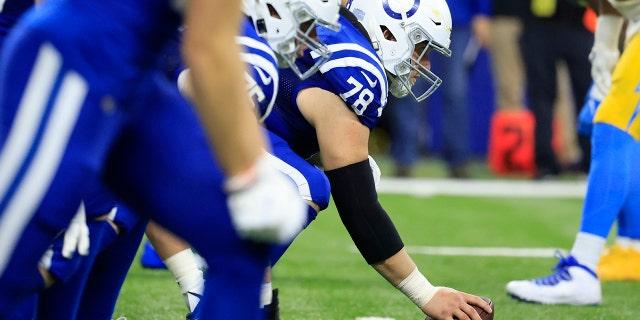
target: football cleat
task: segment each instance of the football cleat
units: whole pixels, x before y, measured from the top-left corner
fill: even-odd
[[[527,302],[546,304],[589,305],[598,305],[602,302],[601,285],[596,273],[587,267],[578,263],[576,259],[570,255],[566,257],[562,256],[559,252],[555,254],[560,260],[557,265],[553,268],[554,273],[549,276],[535,279],[527,280],[510,281],[506,286],[506,290],[508,295],[515,299]]]
[[[143,268],[150,269],[166,269],[166,267],[162,260],[157,253],[149,241],[146,242],[143,248],[143,252],[140,259]]]
[[[278,289],[273,289],[272,292],[272,299],[270,304],[265,305],[263,309],[264,313],[264,319],[267,320],[279,320],[279,306],[278,293]]]
[[[632,248],[623,248],[618,245],[614,245],[601,256],[597,269],[598,277],[603,281],[640,281],[640,252]]]

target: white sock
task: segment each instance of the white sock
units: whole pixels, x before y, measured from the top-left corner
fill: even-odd
[[[626,249],[630,247],[632,239],[627,237],[617,236],[616,239],[615,243],[622,248]]]
[[[601,255],[604,250],[606,242],[606,239],[596,235],[582,232],[579,232],[577,235],[570,253],[579,263],[587,267],[593,271],[595,271]]]
[[[635,250],[640,252],[640,239],[630,239],[630,242],[629,247]]]
[[[260,300],[260,307],[264,309],[264,306],[270,304],[272,300],[272,282],[262,283],[261,295]]]
[[[204,280],[202,271],[198,268],[198,264],[195,255],[191,249],[186,249],[165,260],[164,262],[167,267],[173,274],[182,292],[185,299],[185,303],[191,312],[200,300],[199,297],[204,293]]]

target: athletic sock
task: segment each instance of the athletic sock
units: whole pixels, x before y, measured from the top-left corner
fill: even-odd
[[[587,267],[593,271],[595,271],[601,255],[605,247],[606,239],[597,235],[580,232],[577,235],[570,253],[579,263]]]
[[[190,311],[193,311],[198,303],[204,291],[204,281],[203,272],[198,267],[198,263],[192,250],[190,249],[186,249],[165,260],[164,262],[167,267],[173,274],[183,294],[186,304]]]
[[[260,307],[263,308],[267,305],[271,303],[272,299],[272,284],[271,282],[267,282],[262,284],[261,290],[260,303]]]

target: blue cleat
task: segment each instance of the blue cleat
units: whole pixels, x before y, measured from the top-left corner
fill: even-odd
[[[149,241],[146,241],[143,250],[141,257],[141,263],[143,268],[150,269],[166,269],[166,267],[162,260],[157,253]]]

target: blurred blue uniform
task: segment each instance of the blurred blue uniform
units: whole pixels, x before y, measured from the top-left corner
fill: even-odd
[[[477,42],[472,41],[473,31],[471,27],[472,18],[476,15],[490,15],[491,0],[457,0],[446,2],[449,6],[453,24],[450,48],[452,53],[451,58],[436,54],[430,55],[432,71],[441,76],[443,82],[437,94],[442,94],[441,118],[442,124],[442,157],[445,161],[449,170],[449,174],[454,177],[464,177],[470,154],[469,138],[469,103],[468,98],[470,75],[472,64],[476,61],[464,61],[472,57],[464,58],[468,46],[470,51],[479,50]],[[409,97],[398,99],[392,97],[389,101],[390,108],[387,114],[392,138],[390,153],[398,169],[396,174],[400,176],[409,175],[410,168],[415,164],[419,154],[418,144],[422,142],[429,143],[429,139],[419,139],[420,131],[420,126],[428,127],[428,119],[424,115],[427,102],[417,102]],[[422,85],[418,82],[416,86]]]
[[[117,204],[113,196],[96,179],[89,195],[83,201],[87,217],[87,224],[89,228],[90,248],[88,256],[81,256],[76,253],[70,260],[61,255],[64,234],[59,235],[41,261],[55,278],[57,282],[39,295],[37,314],[39,318],[82,319],[111,319],[119,292],[143,235],[147,219],[142,219],[125,206]],[[111,249],[118,252],[117,258],[106,259],[102,256]],[[106,215],[118,228],[118,234],[108,221],[95,219]],[[105,284],[109,284],[110,290],[103,289]],[[83,313],[77,314],[82,305]]]
[[[239,43],[245,47],[246,52],[243,56],[243,60],[251,67],[246,77],[248,84],[248,90],[255,103],[260,118],[265,119],[272,111],[276,102],[280,81],[280,74],[286,70],[278,69],[276,57],[266,41],[257,34],[252,23],[247,18],[243,27],[243,35],[239,37]],[[264,129],[271,147],[270,154],[270,160],[273,166],[291,178],[297,186],[301,198],[314,203],[318,205],[320,211],[327,209],[330,198],[330,186],[327,178],[323,171],[316,167],[294,152],[286,141],[270,130]],[[274,246],[270,255],[270,264],[274,265],[284,253],[290,244]],[[307,225],[316,218],[318,213],[311,205],[307,209],[308,214]]]
[[[245,48],[247,53],[243,54],[243,60],[250,66],[251,74],[247,74],[249,93],[256,104],[259,115],[268,115],[274,107],[277,98],[280,80],[279,73],[285,71],[278,68],[275,55],[265,40],[260,37],[253,26],[247,18],[243,27],[243,34],[238,40]],[[328,206],[330,196],[329,183],[323,172],[292,151],[288,143],[269,130],[265,130],[272,149],[270,153],[275,157],[271,157],[271,163],[280,171],[286,174],[296,183],[301,197],[305,200],[318,204],[321,211]]]
[[[151,218],[191,243],[212,267],[207,274],[202,314],[204,319],[259,319],[259,289],[267,260],[267,246],[241,241],[231,223],[222,186],[224,176],[212,155],[197,115],[156,65],[160,51],[182,21],[181,14],[174,9],[172,1],[143,0],[128,1],[49,0],[20,20],[6,42],[0,67],[0,216],[0,318],[6,318],[12,308],[40,287],[37,263],[56,235],[68,225],[85,195],[90,177],[101,176],[113,192],[137,213]]]
[[[55,286],[44,293],[38,298],[38,317],[50,317],[54,315],[60,318],[73,318],[71,312],[75,313],[85,281],[95,258],[102,249],[110,245],[116,241],[117,236],[114,229],[105,221],[94,221],[93,218],[111,213],[109,217],[119,228],[121,235],[131,235],[134,227],[139,221],[139,217],[123,207],[113,210],[116,204],[114,198],[100,185],[96,179],[84,200],[84,204],[89,226],[91,248],[89,256],[80,256],[76,254],[70,259],[62,257],[61,252],[64,234],[59,234],[40,262],[56,278],[57,282]],[[9,32],[21,16],[34,5],[34,0],[9,0],[4,3],[0,12],[0,49]],[[122,283],[131,260],[135,254],[135,249],[128,260],[125,248],[118,248],[120,255],[115,264],[127,265],[124,273],[116,277],[105,279],[112,283]],[[32,303],[21,304],[22,309],[17,311],[13,316],[27,317],[36,311]],[[93,301],[98,301],[102,304],[112,304],[110,316],[115,305],[115,298],[110,300],[101,297]],[[103,281],[103,279],[89,279],[89,281]],[[94,304],[92,310],[100,310]],[[133,243],[134,248],[137,249],[137,244]],[[114,266],[111,270],[117,270]]]
[[[7,34],[13,27],[20,17],[29,9],[34,5],[34,0],[5,0],[0,7],[0,48],[1,48]]]
[[[268,116],[274,106],[279,87],[280,73],[285,70],[278,69],[277,61],[274,53],[266,41],[257,34],[253,25],[247,17],[243,25],[242,35],[238,37],[238,43],[244,46],[243,60],[249,67],[245,76],[249,93],[255,104],[259,117]],[[326,175],[320,170],[292,151],[287,142],[269,130],[264,129],[271,147],[269,160],[271,165],[291,178],[298,188],[299,194],[304,200],[316,203],[321,211],[328,207],[330,196],[330,186]],[[273,246],[269,259],[270,265],[274,265],[282,256],[290,244]],[[313,207],[307,206],[308,215],[307,226],[318,214]],[[193,312],[195,318],[201,319],[201,301]],[[180,65],[176,74],[180,73],[184,66]],[[290,73],[297,79],[297,75]]]
[[[464,167],[468,164],[470,151],[469,142],[469,121],[470,107],[468,98],[471,64],[476,61],[465,61],[465,53],[468,47],[479,45],[472,40],[473,34],[471,23],[474,16],[479,15],[490,16],[490,0],[457,0],[447,2],[450,8],[453,23],[450,48],[452,53],[451,57],[447,58],[441,55],[433,55],[432,64],[434,72],[441,75],[443,82],[441,88],[442,100],[442,155],[450,170]]]

